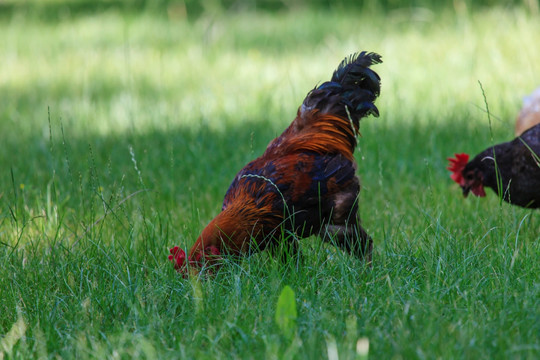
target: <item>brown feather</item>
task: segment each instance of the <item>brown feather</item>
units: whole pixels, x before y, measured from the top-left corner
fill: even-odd
[[[248,164],[237,174],[225,196],[222,211],[205,228],[189,252],[190,265],[194,263],[193,259],[205,259],[209,248],[215,254],[245,255],[278,244],[281,234],[294,234],[298,237],[321,235],[325,241],[335,242],[338,246],[370,262],[372,241],[359,223],[357,198],[360,187],[353,155],[356,146],[359,127],[359,119],[370,114],[378,115],[378,111],[373,102],[379,94],[380,86],[378,74],[369,69],[370,65],[381,62],[377,54],[363,52],[346,59],[341,63],[330,81],[309,92],[292,123],[279,137],[271,141],[263,155]]]

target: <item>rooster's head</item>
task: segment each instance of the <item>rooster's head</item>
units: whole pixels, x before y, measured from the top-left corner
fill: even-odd
[[[455,154],[455,158],[448,158],[449,162],[448,171],[449,169],[452,173],[450,177],[461,186],[465,198],[471,190],[474,195],[481,197],[486,196],[483,183],[483,174],[478,170],[467,166],[469,162],[469,155],[464,153],[460,154]]]
[[[169,250],[171,254],[167,258],[174,264],[174,268],[184,277],[187,277],[189,273],[197,274],[206,264],[213,264],[216,260],[220,258],[220,251],[214,246],[206,246],[203,251],[194,253],[186,259],[186,255],[185,251],[177,246],[175,246]]]

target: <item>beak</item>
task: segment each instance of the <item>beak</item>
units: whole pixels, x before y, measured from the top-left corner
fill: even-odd
[[[462,186],[462,192],[464,197],[466,198],[468,195],[471,189],[469,186]]]

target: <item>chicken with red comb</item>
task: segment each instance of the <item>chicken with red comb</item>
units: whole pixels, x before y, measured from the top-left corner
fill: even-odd
[[[309,91],[288,128],[279,136],[270,142],[265,152],[238,172],[225,195],[221,211],[203,230],[190,250],[187,262],[190,267],[200,268],[202,263],[213,265],[219,264],[221,255],[226,253],[240,258],[267,249],[289,248],[294,255],[299,239],[315,235],[371,264],[373,241],[361,225],[358,213],[360,185],[354,154],[357,145],[361,118],[371,115],[378,116],[379,112],[374,103],[380,92],[380,77],[370,67],[381,62],[380,54],[362,52],[347,57],[340,63],[330,79]],[[182,256],[173,255],[171,259],[183,272]]]
[[[479,179],[473,181],[470,179],[465,179],[463,172],[468,163],[469,159],[469,155],[465,153],[455,154],[455,158],[448,158],[450,164],[448,170],[452,171],[451,178],[462,187],[463,194],[466,198],[470,190],[474,195],[481,197],[486,196],[483,186],[482,182],[479,180],[483,175],[478,175]]]
[[[527,208],[540,208],[540,124],[534,126],[513,140],[490,147],[481,152],[470,161],[468,154],[456,154],[454,158],[449,158],[450,164],[448,168],[452,173],[451,178],[460,185],[465,197],[471,191],[474,195],[482,197],[486,195],[483,187],[489,187],[505,201],[511,204]]]

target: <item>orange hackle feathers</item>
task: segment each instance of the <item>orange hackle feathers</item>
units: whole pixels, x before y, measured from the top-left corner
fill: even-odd
[[[350,120],[337,115],[327,114],[322,114],[319,110],[315,109],[303,114],[299,111],[297,116],[290,126],[285,131],[282,136],[274,140],[267,149],[267,153],[279,153],[286,154],[302,151],[312,151],[319,154],[330,153],[339,153],[345,155],[349,160],[353,160],[353,155],[356,145],[356,136],[358,132],[358,128],[353,125]]]

